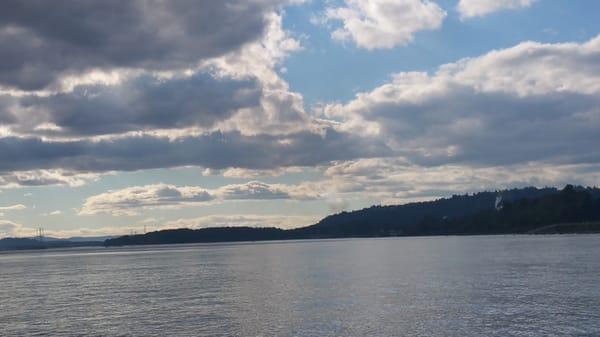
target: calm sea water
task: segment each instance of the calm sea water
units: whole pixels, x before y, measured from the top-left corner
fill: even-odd
[[[582,236],[526,236],[458,237],[334,240],[238,244],[154,246],[110,249],[61,250],[0,254],[0,336],[386,336],[600,336],[600,235]]]

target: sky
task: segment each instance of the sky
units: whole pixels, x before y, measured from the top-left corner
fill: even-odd
[[[211,1],[147,0],[65,1],[4,0],[0,5],[0,237],[31,236],[37,227],[54,237],[117,235],[169,228],[223,226],[271,226],[290,228],[312,224],[328,214],[380,204],[397,204],[479,191],[528,186],[600,185],[600,169],[600,2],[587,0],[243,0]]]

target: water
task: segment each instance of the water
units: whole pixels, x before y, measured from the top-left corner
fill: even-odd
[[[334,240],[236,244],[189,245],[104,249],[63,250],[0,254],[0,336],[386,336],[600,336],[600,235],[582,236],[526,236],[458,237]]]

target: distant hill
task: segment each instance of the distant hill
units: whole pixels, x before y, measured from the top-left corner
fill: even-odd
[[[103,242],[101,241],[73,241],[51,238],[40,241],[40,240],[29,238],[4,238],[0,240],[0,251],[5,250],[16,250],[37,249],[60,248],[92,246],[102,246]]]
[[[463,235],[496,234],[545,233],[540,228],[550,226],[562,229],[556,233],[576,232],[574,233],[600,232],[600,198],[596,190],[576,188],[572,186],[567,186],[561,191],[536,198],[520,198],[502,202],[502,209],[491,208],[457,217],[441,217],[435,214],[428,214],[415,224],[403,228],[405,235]],[[583,224],[587,226],[571,226],[575,224]]]
[[[425,219],[455,219],[478,213],[487,210],[495,210],[496,198],[501,197],[502,203],[504,204],[524,199],[534,199],[559,193],[557,188],[547,188],[539,189],[532,187],[491,192],[481,192],[469,195],[458,195],[433,201],[413,203],[403,205],[385,206],[374,206],[362,210],[350,212],[344,212],[326,217],[317,224],[295,230],[296,234],[315,237],[347,235],[348,236],[384,236],[428,234],[416,227]]]
[[[240,241],[278,240],[287,239],[287,231],[276,228],[227,227],[222,227],[218,228],[207,228],[194,230],[190,229],[177,229],[152,232],[141,235],[131,235],[105,240],[105,246],[124,245],[153,244],[165,244],[186,243],[209,242]]]
[[[118,236],[116,235],[108,235],[106,236],[102,236],[84,237],[78,236],[74,237],[70,237],[64,240],[66,240],[72,242],[103,242],[108,239],[111,239]]]
[[[33,239],[25,238],[4,238],[0,240],[0,250],[9,250],[30,249],[40,249],[44,248],[41,242]]]
[[[117,235],[108,235],[104,236],[95,236],[91,237],[77,236],[66,238],[57,238],[49,236],[44,236],[43,241],[50,242],[56,241],[83,242],[104,242],[105,240],[117,237]],[[28,239],[32,239],[34,238],[30,238]]]
[[[344,212],[326,217],[315,225],[289,230],[273,228],[227,227],[218,228],[165,230],[141,235],[125,236],[104,241],[105,246],[124,245],[204,242],[273,240],[360,237],[452,235],[513,234],[538,233],[600,232],[600,189],[594,188],[576,187],[569,185],[562,190],[554,188],[527,188],[459,195],[433,201],[393,206],[375,206],[352,212]]]

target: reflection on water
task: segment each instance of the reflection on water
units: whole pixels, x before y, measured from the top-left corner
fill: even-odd
[[[261,243],[159,246],[105,249],[58,250],[0,254],[0,336],[504,336],[600,336],[600,235],[584,236],[526,236],[458,237],[334,240]]]

